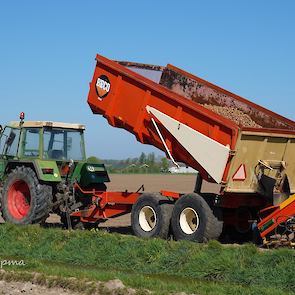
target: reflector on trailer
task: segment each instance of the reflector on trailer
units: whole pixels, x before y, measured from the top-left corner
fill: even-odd
[[[232,178],[234,182],[235,181],[244,181],[246,178],[246,172],[245,165],[243,164],[241,164],[235,173]]]

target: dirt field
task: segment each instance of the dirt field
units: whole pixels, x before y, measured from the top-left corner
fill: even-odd
[[[168,190],[177,192],[182,193],[188,193],[193,191],[194,189],[196,179],[196,175],[180,174],[126,174],[122,175],[118,174],[111,174],[110,177],[111,182],[107,184],[108,191],[123,191],[127,189],[129,191],[136,191],[143,183],[146,192],[153,192],[163,190]],[[204,181],[202,191],[205,192],[212,192],[219,193],[219,185],[209,183]]]

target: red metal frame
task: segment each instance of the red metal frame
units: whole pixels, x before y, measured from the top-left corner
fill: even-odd
[[[220,207],[225,208],[235,208],[244,207],[251,208],[249,207],[263,208],[270,205],[270,204],[266,199],[261,196],[257,194],[257,195],[250,194],[248,195],[246,194],[228,193],[225,195],[219,195],[218,198],[218,202]]]
[[[94,191],[96,190],[88,191],[84,191],[77,183],[75,188],[85,195],[92,195],[92,205],[86,209],[80,210],[76,212],[71,213],[71,217],[80,217],[81,221],[86,222],[95,222],[100,219],[105,219],[132,212],[131,211],[132,206],[137,199],[142,193],[126,192],[112,192]]]
[[[131,192],[109,192],[90,190],[92,191],[84,191],[77,183],[75,188],[85,195],[92,195],[92,202],[91,206],[86,209],[80,210],[69,214],[73,217],[79,217],[82,222],[87,222],[94,223],[100,220],[104,220],[129,213],[131,212],[132,206],[135,202],[143,193]],[[163,195],[172,198],[177,199],[181,196],[177,193],[162,190],[161,193]]]

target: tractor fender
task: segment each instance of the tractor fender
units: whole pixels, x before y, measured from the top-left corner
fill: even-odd
[[[13,159],[15,160],[11,160],[7,161],[5,168],[5,174],[8,175],[14,168],[22,166],[29,167],[35,172],[38,179],[38,180],[54,182],[58,182],[62,181],[59,171],[55,162],[51,162],[36,160],[35,159],[31,160],[19,160]],[[50,175],[43,174],[41,169],[43,168],[52,168],[54,172],[54,174]]]

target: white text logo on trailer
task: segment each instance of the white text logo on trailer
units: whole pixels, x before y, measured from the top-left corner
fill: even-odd
[[[98,99],[101,100],[108,95],[111,86],[109,80],[107,76],[103,75],[101,75],[101,76],[97,78],[96,83],[96,92],[98,96]]]

